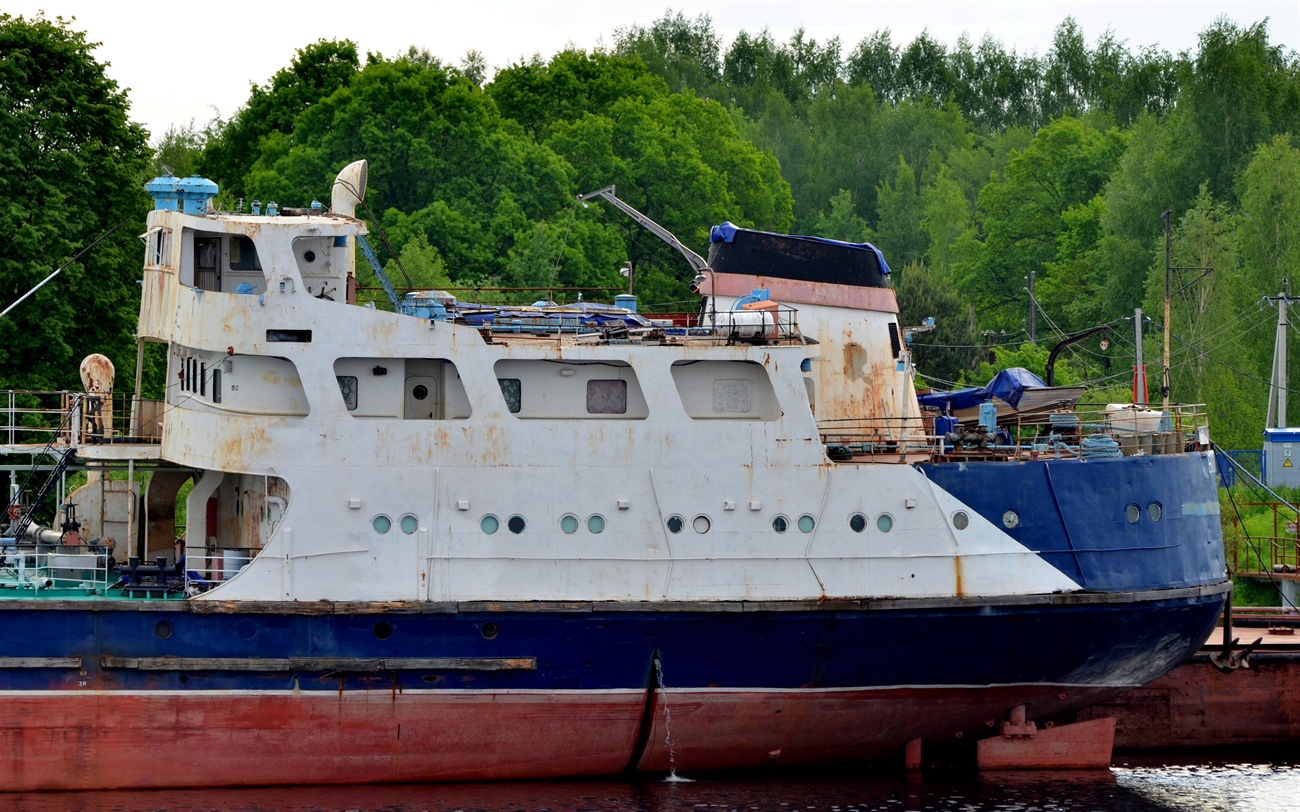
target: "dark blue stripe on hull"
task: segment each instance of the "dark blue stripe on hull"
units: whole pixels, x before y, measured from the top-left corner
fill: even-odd
[[[1153,680],[1187,657],[1209,633],[1222,606],[1223,594],[1194,597],[1076,605],[977,605],[879,610],[702,612],[698,611],[513,611],[344,615],[165,612],[103,612],[77,609],[0,611],[0,657],[82,657],[85,676],[74,669],[0,668],[0,689],[257,690],[344,690],[383,687],[573,690],[646,689],[651,679],[653,657],[658,652],[666,685],[676,688],[760,688],[765,689],[966,686],[1045,683],[1128,686]],[[424,669],[361,674],[339,670],[266,673],[204,669],[149,671],[128,667],[101,668],[102,658],[536,658],[535,670]],[[383,623],[392,631],[381,641],[374,630]],[[495,623],[495,637],[485,638],[484,626]]]
[[[1020,523],[1006,532],[1088,590],[1110,591],[1202,585],[1219,582],[1226,574],[1218,507],[1217,477],[1210,454],[1190,453],[1089,461],[1045,460],[1031,462],[953,463],[920,466],[931,480],[1001,528],[1006,510],[1016,511]],[[1129,521],[1129,505],[1137,507],[1137,521]]]

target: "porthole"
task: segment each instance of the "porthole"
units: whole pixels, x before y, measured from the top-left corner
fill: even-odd
[[[674,534],[681,533],[684,528],[684,520],[681,516],[673,515],[666,520],[666,526],[669,531]]]
[[[392,522],[389,516],[380,514],[372,519],[372,527],[376,533],[383,535],[388,533],[392,526]]]
[[[482,517],[480,524],[481,530],[485,533],[489,535],[495,534],[498,530],[500,526],[499,519],[495,516],[490,514]]]
[[[599,534],[604,531],[606,522],[602,515],[594,514],[588,517],[587,524],[588,531],[594,534]]]
[[[376,638],[380,640],[385,640],[392,636],[393,627],[388,621],[378,621],[373,628],[373,633]]]
[[[565,514],[560,521],[560,529],[566,534],[572,534],[576,532],[579,526],[579,521],[577,517],[571,514]]]
[[[480,628],[481,635],[487,640],[491,640],[498,636],[499,632],[499,628],[495,622],[489,621],[483,624]]]
[[[1148,515],[1152,521],[1158,521],[1162,518],[1163,510],[1161,503],[1157,502],[1151,502],[1148,506]]]
[[[523,517],[519,515],[512,515],[507,522],[507,527],[512,534],[521,534],[527,525]]]
[[[969,525],[969,515],[963,511],[958,511],[952,515],[952,522],[955,529],[960,530],[966,529]]]
[[[815,526],[815,520],[811,515],[805,514],[798,519],[798,527],[801,532],[806,533],[811,533]]]
[[[850,517],[849,522],[850,529],[856,533],[860,533],[864,531],[867,523],[866,518],[862,513],[855,513]]]
[[[425,385],[419,384],[412,388],[412,396],[417,400],[424,400],[428,397],[429,391]]]
[[[701,514],[696,516],[692,522],[692,526],[695,531],[700,534],[707,533],[711,527],[711,520],[706,516]]]
[[[1137,504],[1129,504],[1126,509],[1126,515],[1129,523],[1136,523],[1140,520],[1141,510]]]
[[[1020,521],[1020,515],[1015,509],[1007,509],[1002,515],[1002,524],[1008,529],[1013,529],[1019,525]]]
[[[414,514],[407,514],[402,516],[399,522],[399,526],[402,532],[409,535],[415,533],[419,526],[419,520]]]
[[[785,533],[788,529],[789,525],[788,519],[786,517],[778,515],[772,519],[772,527],[775,532],[779,534]]]
[[[303,257],[306,262],[309,263],[313,263],[316,257],[314,251],[309,250],[304,253]]]
[[[171,638],[174,632],[174,626],[169,620],[158,620],[154,626],[154,633],[157,638],[165,640]]]
[[[892,516],[888,514],[881,514],[877,517],[876,524],[879,531],[886,533],[892,530],[894,523]]]

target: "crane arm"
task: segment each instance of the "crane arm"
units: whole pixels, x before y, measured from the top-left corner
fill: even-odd
[[[630,217],[641,226],[681,253],[693,269],[698,273],[708,269],[707,262],[699,255],[684,245],[670,232],[639,211],[615,196],[615,186],[611,185],[577,197],[580,203],[596,197],[602,197]]]

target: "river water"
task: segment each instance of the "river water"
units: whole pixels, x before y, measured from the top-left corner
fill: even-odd
[[[673,782],[658,779],[425,785],[179,790],[0,794],[0,809],[21,812],[210,812],[232,810],[262,812],[1098,812],[1300,812],[1300,755],[1291,758],[1211,761],[1177,761],[1159,758],[1119,762],[1109,773],[927,774],[922,776],[860,775],[850,771],[794,776],[778,774],[767,777],[710,777]]]

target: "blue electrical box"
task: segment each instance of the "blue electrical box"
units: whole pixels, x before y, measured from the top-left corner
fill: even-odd
[[[1264,429],[1263,460],[1262,471],[1265,484],[1271,487],[1300,487],[1300,427],[1283,427]]]

